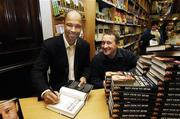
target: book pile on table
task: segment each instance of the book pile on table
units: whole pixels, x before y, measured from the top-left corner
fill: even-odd
[[[111,77],[114,75],[118,75],[123,73],[119,71],[116,72],[108,71],[105,73],[105,85],[104,83],[105,93],[106,101],[108,101],[109,97],[110,90],[111,86]]]
[[[150,69],[148,73],[147,72],[147,77],[148,77],[156,84],[158,89],[157,96],[158,98],[156,99],[155,106],[154,108],[152,117],[155,119],[158,118],[168,118],[179,119],[180,117],[180,61],[176,60],[176,58],[162,57],[153,57],[152,60],[152,64]]]
[[[155,83],[154,83],[148,78],[147,77],[134,75],[133,73],[125,73],[127,74],[122,73],[124,74],[115,75],[111,76],[111,86],[110,90],[108,103],[109,109],[110,114],[112,118],[133,119],[145,119],[150,118],[153,111],[156,98],[157,87],[156,87]]]
[[[138,61],[136,66],[136,70],[135,70],[138,76],[139,75],[144,75],[148,72],[151,65],[151,60],[153,55],[144,55],[140,56],[140,57]]]

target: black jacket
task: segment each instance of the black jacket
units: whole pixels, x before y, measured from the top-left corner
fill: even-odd
[[[116,55],[113,59],[110,59],[101,52],[98,54],[93,58],[91,66],[90,81],[94,86],[94,88],[103,88],[103,81],[105,78],[105,72],[108,71],[128,71],[136,67],[137,58],[133,53],[123,49],[118,49]]]
[[[54,90],[59,91],[60,87],[64,85],[68,82],[68,75],[69,71],[68,60],[65,46],[63,38],[63,34],[59,36],[55,37],[45,40],[42,46],[42,48],[39,56],[34,64],[34,66],[32,70],[32,80],[34,87],[36,87],[39,96],[40,96],[42,92],[49,88],[50,85]],[[89,44],[84,40],[80,38],[79,38],[76,43],[75,56],[74,67],[75,71],[75,80],[79,80],[83,76],[87,78],[88,78],[89,73],[90,53],[89,54],[90,49],[89,48]],[[47,73],[48,68],[50,68],[49,80],[48,82]]]

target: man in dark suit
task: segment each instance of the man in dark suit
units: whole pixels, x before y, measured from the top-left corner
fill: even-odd
[[[38,92],[38,97],[44,99],[45,103],[50,104],[55,104],[59,101],[57,92],[58,92],[61,87],[62,86],[66,85],[69,80],[75,80],[80,81],[80,84],[86,83],[87,77],[88,79],[89,67],[90,59],[89,48],[89,44],[84,40],[80,38],[79,37],[81,31],[82,25],[82,20],[81,16],[78,12],[73,10],[73,11],[68,12],[65,17],[64,26],[64,34],[61,35],[56,37],[50,38],[44,41],[42,45],[42,49],[38,58],[34,65],[32,72],[32,81]],[[49,79],[48,81],[47,74],[48,68],[50,68],[50,72]],[[53,89],[54,91],[51,90]]]

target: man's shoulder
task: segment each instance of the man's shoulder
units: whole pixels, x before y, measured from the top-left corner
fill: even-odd
[[[85,40],[81,38],[78,39],[81,44],[89,45],[89,43]]]
[[[104,56],[103,52],[100,52],[96,54],[93,59],[96,60],[101,60],[105,57]]]
[[[51,37],[43,41],[46,43],[51,43],[56,42],[63,38],[62,36],[53,36],[55,37]]]
[[[53,46],[59,44],[63,44],[60,42],[63,42],[63,37],[61,36],[55,36],[50,38],[49,38],[45,40],[44,39],[44,44],[47,46]]]

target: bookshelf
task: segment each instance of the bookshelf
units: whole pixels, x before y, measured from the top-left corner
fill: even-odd
[[[91,58],[93,57],[96,51],[100,45],[102,36],[103,33],[109,30],[113,30],[119,32],[121,37],[120,36],[119,43],[119,47],[127,49],[132,51],[136,53],[138,52],[138,49],[140,40],[140,36],[144,30],[147,26],[148,22],[149,8],[149,3],[148,1],[140,0],[123,0],[119,1],[115,0],[111,1],[112,0],[51,0],[52,12],[52,18],[53,30],[54,36],[59,34],[59,33],[63,32],[63,22],[64,16],[63,18],[64,12],[65,12],[72,9],[78,10],[84,16],[83,29],[83,38],[89,42],[90,44],[90,50]],[[82,6],[81,10],[80,7],[75,5],[76,3],[73,1],[78,1],[82,4],[78,4]],[[73,5],[67,5],[67,1],[71,1],[69,2]],[[55,6],[54,4],[55,1]]]
[[[140,39],[140,35],[142,34],[148,23],[148,18],[150,6],[148,1],[140,0],[119,0],[121,1],[116,0],[110,1],[112,0],[96,0],[96,17],[95,22],[96,20],[95,37],[95,43],[98,44],[97,42],[101,42],[102,36],[106,31],[111,30],[118,32],[119,32],[120,36],[118,47],[127,49],[132,51],[136,53],[138,52],[138,50]],[[96,46],[96,49],[99,49],[100,46]]]

